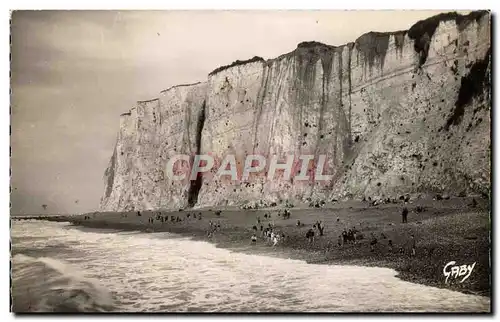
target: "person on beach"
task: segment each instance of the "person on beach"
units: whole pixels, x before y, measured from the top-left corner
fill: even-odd
[[[137,216],[142,216],[140,211],[137,211]]]
[[[413,234],[409,237],[411,238],[410,242],[411,240],[411,256],[415,256],[416,254],[416,241]]]
[[[405,206],[405,208],[403,208],[402,215],[402,223],[407,223],[408,210]]]
[[[338,246],[341,247],[342,245],[342,237],[343,236],[339,235],[338,240]]]
[[[345,228],[342,232],[341,237],[342,235],[343,244],[345,245],[347,243],[348,239],[348,235],[346,230]]]
[[[349,229],[348,232],[348,238],[349,242],[354,243],[354,234],[352,230],[353,229]]]
[[[257,239],[257,237],[254,233],[251,238],[252,243],[256,243]]]
[[[319,229],[320,236],[324,236],[324,226],[322,222],[323,221],[318,221],[317,225],[318,231]]]
[[[370,244],[370,251],[373,252],[374,252],[374,248],[378,241],[377,240],[377,239],[373,233],[371,233],[371,237],[372,237]]]
[[[388,242],[389,250],[391,253],[393,249],[393,245],[392,240],[389,240]]]
[[[260,227],[260,231],[263,231],[263,225],[261,223]]]
[[[273,240],[273,247],[274,247],[278,244],[279,240],[279,235],[275,234],[272,240]]]
[[[300,220],[297,220],[296,226],[298,227],[302,225],[301,224]]]
[[[312,228],[308,230],[306,234],[306,239],[308,239],[309,243],[312,243],[314,240],[314,236],[315,234],[313,229]]]
[[[254,231],[257,231],[257,226],[254,225],[252,228]]]

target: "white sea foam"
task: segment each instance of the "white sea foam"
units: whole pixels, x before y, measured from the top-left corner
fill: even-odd
[[[76,229],[62,223],[36,222],[25,221],[13,223],[12,236],[18,241],[12,246],[19,251],[35,247],[41,250],[52,247],[59,250],[50,256],[67,262],[99,281],[100,285],[113,292],[116,298],[116,310],[127,311],[314,311],[330,312],[351,311],[421,311],[425,312],[442,311],[455,311],[468,312],[489,311],[490,298],[468,295],[457,292],[405,282],[395,277],[396,272],[390,269],[347,266],[311,265],[301,261],[230,252],[201,241],[194,241],[184,238],[170,238],[168,233],[147,234],[130,232],[110,233]],[[27,236],[40,238],[22,240]],[[58,245],[66,245],[63,252]]]

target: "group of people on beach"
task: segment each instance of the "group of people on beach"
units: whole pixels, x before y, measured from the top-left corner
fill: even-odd
[[[252,229],[253,233],[251,237],[251,241],[254,245],[257,241],[257,236],[259,229],[261,233],[261,237],[268,243],[274,245],[272,246],[276,246],[281,242],[285,241],[286,235],[282,232],[280,233],[276,228],[274,220],[267,223],[267,227],[265,229],[260,217],[261,216],[257,216],[257,225],[253,225]],[[278,213],[278,216],[283,216],[283,219],[287,219],[290,218],[291,212],[286,208],[282,214],[280,210]],[[263,218],[270,220],[273,216],[269,213],[265,213]]]
[[[272,243],[273,246],[277,246],[280,242],[284,241],[286,237],[284,233],[280,233],[273,227],[269,227],[262,230],[262,237],[266,242],[270,244]],[[254,232],[251,238],[252,243],[256,243],[257,241],[257,234],[255,233]]]
[[[257,243],[259,231],[262,239],[267,243],[276,246],[281,242],[284,242],[286,238],[285,233],[277,230],[271,213],[265,213],[263,217],[268,221],[266,228],[259,215],[257,218],[257,224],[252,227],[253,233],[251,237],[252,244]],[[181,222],[185,220],[195,219],[202,220],[202,212],[197,212],[187,213],[184,219],[179,216],[169,215],[164,215],[160,212],[157,212],[154,217],[149,217],[148,222],[152,225],[155,221],[166,222]],[[355,244],[364,237],[354,225],[351,229],[344,228],[338,238],[338,247],[350,244]],[[316,221],[305,233],[306,240],[310,243],[314,243],[316,236],[324,236],[325,226],[322,221]],[[394,247],[393,241],[382,232],[378,238],[374,233],[371,233],[369,241],[370,252],[374,252],[378,244],[380,244],[379,238],[386,241],[391,253]],[[209,220],[209,224],[208,237],[212,237],[215,233],[221,229],[221,222]],[[416,245],[415,236],[411,233],[410,240],[410,252],[411,256],[415,256],[416,252]],[[291,212],[287,209],[278,211],[278,216],[285,220],[291,218]],[[405,206],[401,213],[402,223],[406,224],[408,221],[408,210]],[[305,225],[298,220],[297,221],[296,227],[302,227]],[[399,246],[399,253],[405,253],[405,249]],[[221,212],[216,210],[216,215],[220,218]],[[141,212],[137,211],[137,216],[142,216]],[[91,219],[88,215],[83,219]],[[341,222],[337,216],[337,223]]]
[[[353,229],[350,229],[346,230],[345,227],[338,239],[338,245],[340,246],[351,243],[354,244],[356,244],[359,231],[354,227],[351,228]]]
[[[283,233],[280,234],[275,228],[276,227],[270,227],[265,229],[264,228],[263,234],[262,234],[265,239],[267,243],[272,243],[273,246],[277,246],[282,240],[283,242],[285,238],[285,234]],[[253,236],[257,237],[256,236],[255,233]],[[254,238],[252,238],[253,242]]]
[[[153,216],[148,218],[148,223],[153,224],[157,221],[162,222],[160,223],[173,222],[182,222],[191,218],[201,220],[202,216],[201,212],[197,213],[188,213],[186,214],[186,218],[181,218],[180,216],[168,215],[162,215],[162,213],[161,212],[157,212],[153,218]],[[142,216],[141,212],[139,210],[137,213],[138,216]]]
[[[284,209],[283,213],[281,213],[281,209],[279,212],[278,210],[278,216],[282,216],[283,219],[290,219],[291,215],[291,213],[288,209]]]
[[[325,227],[322,221],[317,221],[317,222],[313,224],[312,228],[311,228],[306,232],[305,236],[309,243],[313,243],[315,238],[316,233],[316,229],[318,232],[320,237],[324,235],[324,229]],[[297,226],[299,227],[304,225],[299,221],[297,221]]]
[[[212,221],[213,220],[209,220],[209,224],[210,228],[208,232],[208,237],[211,238],[214,234],[216,232],[220,230],[221,229],[221,225],[219,220],[217,223]]]

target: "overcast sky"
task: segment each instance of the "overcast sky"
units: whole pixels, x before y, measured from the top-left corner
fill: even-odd
[[[414,23],[437,13],[433,11],[192,11],[17,11],[12,14],[11,27],[11,95],[12,110],[11,125],[12,213],[43,213],[41,204],[47,204],[47,213],[77,213],[97,210],[104,187],[103,174],[112,154],[118,129],[119,115],[134,106],[135,101],[153,98],[162,90],[174,85],[205,80],[208,73],[219,66],[257,55],[267,59],[293,50],[299,42],[314,40],[333,45],[340,45],[354,40],[367,31],[391,31],[407,29]]]

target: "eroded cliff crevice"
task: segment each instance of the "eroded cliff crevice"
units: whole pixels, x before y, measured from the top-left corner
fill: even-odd
[[[217,68],[209,74],[206,82],[174,86],[161,92],[158,99],[138,102],[137,108],[121,115],[119,138],[105,176],[105,190],[101,206],[103,210],[146,209],[172,209],[197,206],[238,205],[257,201],[276,202],[291,200],[355,198],[371,200],[397,198],[403,194],[418,194],[445,191],[452,194],[484,193],[490,189],[490,114],[491,32],[489,11],[478,11],[465,16],[454,13],[443,14],[418,22],[407,31],[385,32],[370,32],[345,45],[331,46],[316,42],[302,42],[291,52],[267,61],[258,56]],[[239,168],[247,154],[287,156],[305,154],[327,155],[326,172],[334,178],[325,184],[312,180],[304,182],[280,180],[248,182],[229,182],[199,177],[196,181],[171,182],[164,172],[167,161],[175,154],[203,154],[208,153],[221,160],[226,154],[236,154]]]
[[[490,76],[487,72],[490,64],[491,50],[490,46],[484,58],[478,60],[472,64],[468,73],[462,77],[458,95],[453,112],[448,119],[444,127],[447,132],[451,126],[460,124],[463,118],[465,107],[470,104],[473,98],[479,96],[488,96],[491,85]],[[478,108],[474,110],[477,112]]]
[[[105,172],[105,177],[107,181],[106,185],[105,198],[109,198],[113,189],[114,180],[115,174],[115,170],[117,154],[117,148],[115,143],[114,153],[113,151],[113,153],[108,167]]]
[[[195,143],[196,149],[196,155],[201,155],[201,143],[202,133],[206,118],[205,111],[206,107],[206,103],[204,100],[201,110],[198,117],[196,129],[196,133],[195,137],[196,139]],[[203,178],[200,173],[195,180],[190,182],[188,194],[188,207],[192,207],[196,204],[198,200],[198,196],[202,186]]]

